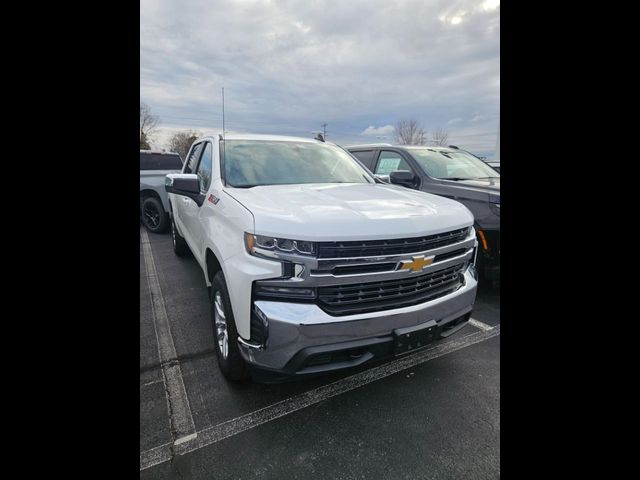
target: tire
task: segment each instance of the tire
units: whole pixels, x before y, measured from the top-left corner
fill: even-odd
[[[476,265],[476,269],[478,276],[478,284],[484,287],[487,281],[486,276],[485,266],[486,262],[484,258],[484,254],[482,251],[478,251],[477,256]]]
[[[175,221],[172,216],[171,221],[171,230],[173,246],[174,253],[179,257],[183,257],[188,255],[190,251],[185,239],[179,233],[175,224]]]
[[[148,197],[143,200],[141,209],[142,213],[142,219],[143,223],[148,230],[153,233],[160,233],[165,232],[169,224],[168,217],[165,211],[160,200],[154,197]]]
[[[215,276],[212,282],[210,301],[211,307],[211,317],[214,334],[215,348],[218,359],[218,364],[221,371],[226,378],[233,381],[238,381],[243,380],[249,377],[249,372],[248,365],[241,356],[237,341],[238,337],[225,279],[223,272],[219,271]],[[222,328],[222,322],[224,322],[224,328]],[[221,313],[225,315],[223,319]]]
[[[491,290],[499,290],[500,286],[500,281],[492,276],[488,270],[489,264],[482,252],[478,252],[477,262],[476,267],[478,275],[478,287],[484,290],[490,291]]]

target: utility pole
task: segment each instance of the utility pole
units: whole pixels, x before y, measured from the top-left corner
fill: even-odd
[[[325,123],[321,124],[321,125],[323,129],[323,138],[326,139],[326,131],[327,123]]]

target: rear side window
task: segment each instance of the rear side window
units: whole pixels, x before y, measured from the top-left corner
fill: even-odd
[[[369,150],[365,151],[355,151],[351,153],[370,170],[374,169],[373,168],[374,156],[374,150]]]
[[[186,167],[183,173],[193,173],[198,161],[200,152],[202,148],[202,143],[198,143],[192,150],[188,158]]]
[[[140,153],[140,170],[181,170],[183,165],[180,156],[176,154],[143,153]]]

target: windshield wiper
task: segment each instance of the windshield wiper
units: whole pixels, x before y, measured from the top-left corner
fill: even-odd
[[[465,180],[469,180],[474,178],[453,177],[448,177],[446,178],[440,178],[438,179],[447,180],[458,181]]]
[[[262,184],[248,184],[244,185],[231,185],[232,187],[237,188],[252,188],[258,186],[262,186]]]

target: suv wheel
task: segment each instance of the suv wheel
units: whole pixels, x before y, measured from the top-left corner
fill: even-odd
[[[249,374],[248,366],[242,357],[240,353],[237,341],[238,337],[225,280],[223,272],[219,271],[215,276],[212,282],[211,294],[210,298],[215,345],[216,352],[220,369],[225,377],[230,380],[237,381],[248,378]]]
[[[160,233],[166,230],[168,223],[167,215],[160,201],[154,197],[146,197],[142,204],[142,220],[146,228],[153,233]]]

